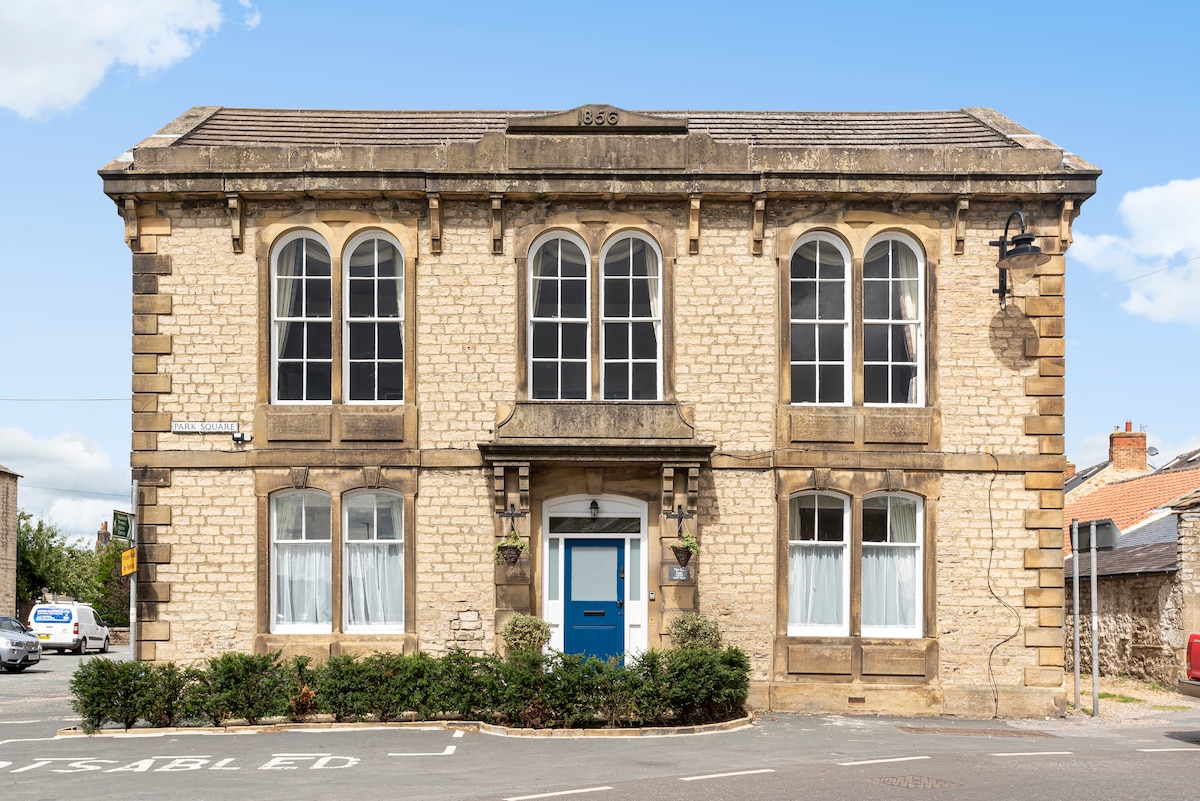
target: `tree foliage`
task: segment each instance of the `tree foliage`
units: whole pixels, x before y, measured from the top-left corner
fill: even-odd
[[[121,546],[113,541],[97,553],[91,549],[72,546],[53,523],[37,519],[27,512],[18,511],[16,596],[20,602],[39,599],[43,588],[60,595],[70,596],[93,606],[110,625],[128,625],[128,579],[120,575]]]

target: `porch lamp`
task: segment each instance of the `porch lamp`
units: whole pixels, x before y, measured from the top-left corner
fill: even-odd
[[[998,287],[991,291],[999,296],[999,304],[1002,309],[1006,307],[1006,298],[1013,295],[1009,283],[1009,270],[1014,271],[1013,280],[1029,278],[1036,267],[1049,261],[1052,256],[1044,253],[1035,243],[1036,235],[1027,231],[1027,222],[1022,212],[1018,210],[1011,213],[1006,222],[1003,236],[998,240],[989,242],[989,245],[999,248],[998,269]],[[1009,240],[1009,229],[1014,219],[1019,221],[1020,231]]]
[[[594,498],[590,503],[589,508],[590,516],[592,520],[596,520],[598,518],[599,510],[599,506],[597,501]]]

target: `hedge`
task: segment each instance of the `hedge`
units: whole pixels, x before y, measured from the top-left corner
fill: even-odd
[[[266,719],[304,721],[321,714],[337,722],[463,719],[530,728],[679,725],[727,720],[741,715],[748,692],[750,661],[739,648],[694,647],[646,652],[625,662],[518,648],[506,658],[453,651],[440,659],[423,654],[374,653],[364,656],[340,655],[314,666],[308,657],[282,658],[279,652],[263,655],[230,652],[185,669],[171,663],[120,662],[98,657],[83,661],[71,679],[72,704],[88,734],[112,723],[128,729],[140,723],[150,726],[256,724]]]

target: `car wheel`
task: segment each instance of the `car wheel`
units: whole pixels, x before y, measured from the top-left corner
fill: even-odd
[[[56,648],[55,650],[57,654],[64,654],[66,649],[62,648]]]
[[[110,639],[106,636],[104,640],[101,648],[99,653],[106,654],[109,652],[110,643]]]
[[[80,641],[76,649],[75,648],[75,653],[83,656],[86,652],[86,637],[82,637]]]
[[[26,669],[29,665],[21,664],[19,665],[4,665],[4,670],[10,673],[19,673]]]

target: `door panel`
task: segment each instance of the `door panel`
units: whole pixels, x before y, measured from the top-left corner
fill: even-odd
[[[624,652],[624,540],[565,540],[565,567],[564,652],[580,653],[601,658],[620,657]]]

